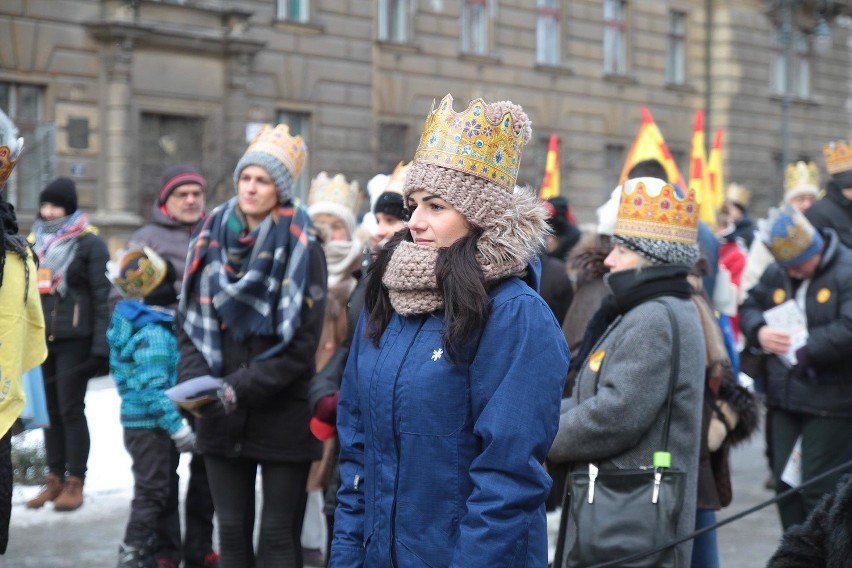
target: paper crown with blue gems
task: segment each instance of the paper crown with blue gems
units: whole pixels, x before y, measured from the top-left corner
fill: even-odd
[[[466,109],[458,114],[453,109],[453,97],[448,93],[435,108],[434,104],[426,120],[421,138],[414,159],[416,163],[437,165],[482,178],[501,187],[509,193],[513,192],[521,160],[522,148],[530,135],[522,129],[516,134],[511,114],[505,113],[496,123],[486,117],[486,102],[480,98],[471,101]]]
[[[790,266],[800,264],[807,261],[822,251],[823,240],[819,233],[810,223],[803,214],[788,204],[780,208],[770,208],[768,218],[759,221],[758,226],[761,239],[771,252],[778,263],[783,266]]]

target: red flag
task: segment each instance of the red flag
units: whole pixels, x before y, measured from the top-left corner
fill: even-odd
[[[724,203],[724,187],[723,160],[722,151],[723,129],[719,128],[716,132],[711,150],[708,158],[707,167],[709,177],[712,196],[714,206],[717,211],[721,210]]]

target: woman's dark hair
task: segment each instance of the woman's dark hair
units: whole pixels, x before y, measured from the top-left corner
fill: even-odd
[[[483,273],[476,258],[477,244],[481,231],[473,227],[471,234],[457,241],[450,246],[439,251],[436,267],[436,279],[444,302],[445,324],[443,335],[443,346],[451,362],[464,362],[463,350],[467,343],[478,338],[488,318],[490,306],[490,301]],[[365,304],[367,312],[367,337],[377,345],[393,314],[388,291],[381,281],[392,255],[401,240],[411,241],[410,231],[404,230],[397,233],[377,254],[368,271]]]

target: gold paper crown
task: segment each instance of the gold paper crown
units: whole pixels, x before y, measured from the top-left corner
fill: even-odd
[[[167,265],[163,258],[150,248],[146,246],[141,249],[135,249],[127,251],[120,258],[118,265],[118,273],[112,278],[113,284],[117,286],[126,297],[136,299],[143,299],[153,292],[163,281],[167,273]],[[130,263],[134,260],[138,261],[135,267],[129,267]]]
[[[794,164],[789,164],[785,171],[785,183],[784,188],[786,193],[795,188],[803,188],[812,189],[816,193],[819,188],[819,169],[815,162],[809,162],[799,161]]]
[[[358,182],[354,180],[349,184],[343,174],[337,174],[332,178],[323,170],[312,180],[308,197],[308,207],[319,202],[332,202],[343,206],[353,212],[357,212],[360,205],[361,195]]]
[[[811,256],[809,252],[817,253],[821,249],[814,242],[816,231],[801,212],[788,205],[781,209],[771,208],[767,219],[759,221],[759,228],[762,239],[769,249],[778,263],[783,264],[794,264]]]
[[[463,112],[457,113],[452,109],[453,99],[449,93],[440,102],[437,109],[433,106],[426,120],[421,138],[414,158],[415,162],[436,165],[479,177],[505,188],[509,193],[513,192],[521,159],[522,149],[525,143],[525,133],[523,129],[515,134],[512,116],[508,112],[496,123],[485,117],[486,103],[480,98],[473,100]]]
[[[684,194],[674,186],[656,178],[637,178],[626,181],[622,190],[614,231],[615,235],[668,241],[677,243],[694,244],[697,239],[699,213],[695,191],[691,189]]]
[[[294,182],[298,179],[307,156],[307,148],[301,135],[291,136],[288,125],[280,124],[274,127],[268,124],[264,124],[254,138],[248,147],[246,153],[254,151],[267,153],[279,160],[287,167]]]
[[[736,183],[731,183],[726,190],[725,198],[744,207],[748,207],[751,196],[751,191],[745,187]]]
[[[403,194],[403,188],[407,174],[410,169],[413,162],[406,164],[402,161],[400,161],[391,175],[387,186],[383,192],[390,192],[397,193],[401,195]]]
[[[824,146],[823,151],[825,158],[827,172],[831,175],[852,170],[852,150],[843,139],[833,142]]]

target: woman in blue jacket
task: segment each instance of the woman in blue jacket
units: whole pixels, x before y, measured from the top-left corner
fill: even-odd
[[[409,230],[398,233],[378,254],[368,276],[365,306],[343,378],[338,416],[341,486],[329,566],[335,567],[392,566],[400,567],[545,566],[548,557],[544,502],[552,483],[542,464],[556,432],[561,394],[570,356],[559,325],[535,289],[537,266],[531,266],[546,234],[545,211],[533,195],[513,189],[522,148],[530,136],[529,120],[520,107],[509,102],[472,101],[463,113],[454,112],[449,94],[429,116],[403,191],[410,213]]]

